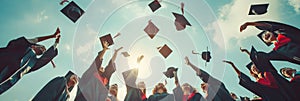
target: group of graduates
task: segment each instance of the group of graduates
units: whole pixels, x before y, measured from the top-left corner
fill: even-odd
[[[253,26],[264,31],[258,35],[267,45],[274,44],[274,47],[272,51],[268,53],[255,51],[257,50],[253,46],[250,52],[249,50],[240,48],[241,52],[246,52],[252,61],[246,66],[249,70],[251,75],[256,81],[251,80],[249,76],[240,71],[231,61],[225,60],[223,62],[230,64],[236,72],[238,76],[240,85],[260,97],[254,100],[271,101],[298,101],[300,97],[296,95],[300,93],[300,72],[290,68],[284,68],[280,69],[281,76],[270,61],[276,60],[285,61],[297,64],[300,64],[300,30],[292,26],[276,22],[266,21],[259,21],[257,22],[248,22],[240,26],[241,32],[247,28],[247,26]],[[98,54],[93,62],[80,78],[74,73],[70,71],[64,76],[55,78],[50,81],[33,97],[33,101],[65,101],[70,97],[70,93],[78,82],[78,89],[76,95],[75,101],[118,101],[118,84],[110,84],[110,79],[113,73],[117,70],[116,67],[115,62],[119,52],[123,47],[114,50],[114,53],[105,69],[102,65],[103,58],[105,54],[109,49],[109,43],[106,41],[102,41],[103,48]],[[224,83],[216,79],[192,63],[191,62],[188,57],[185,57],[186,65],[195,71],[197,75],[203,82],[200,86],[205,95],[201,95],[194,87],[187,83],[180,84],[177,74],[177,69],[171,68],[168,69],[169,75],[170,78],[174,78],[176,88],[173,89],[173,94],[168,93],[164,83],[158,83],[154,88],[152,94],[148,98],[146,95],[146,86],[144,82],[136,82],[138,73],[138,68],[128,70],[122,73],[126,85],[127,91],[124,101],[238,101],[236,100],[245,101],[250,99],[239,98],[234,94],[228,91]],[[60,37],[60,30],[58,27],[54,34],[46,36],[29,39],[23,37],[10,41],[5,48],[0,48],[0,95],[2,94],[18,82],[24,75],[37,70],[51,62],[55,68],[55,64],[51,60],[58,55],[57,47]],[[36,43],[52,38],[56,39],[54,45],[47,49],[42,45]],[[285,78],[291,78],[290,82]]]

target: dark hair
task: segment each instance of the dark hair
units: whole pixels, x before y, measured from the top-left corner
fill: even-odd
[[[155,87],[152,92],[153,92],[154,95],[159,89],[163,89],[163,92],[167,92],[167,90],[164,85],[163,83],[158,83]]]

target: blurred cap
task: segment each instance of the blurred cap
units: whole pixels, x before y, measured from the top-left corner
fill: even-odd
[[[167,58],[173,51],[165,44],[164,46],[159,49],[159,51],[164,58]]]
[[[173,78],[174,77],[174,73],[173,72],[178,70],[178,68],[173,67],[169,67],[166,72],[163,72],[164,75],[168,78]]]
[[[84,13],[84,11],[73,1],[72,1],[60,11],[62,12],[62,13],[75,23]]]
[[[149,19],[148,24],[145,28],[144,30],[148,35],[152,40],[156,34],[157,34],[159,30],[155,24],[154,26],[154,23],[150,20]]]
[[[132,69],[131,69],[124,72],[122,72],[123,77],[125,81],[126,85],[133,86],[134,86],[137,79],[138,73],[138,69],[136,68]]]
[[[186,25],[191,26],[191,25],[188,21],[183,15],[176,13],[172,12],[175,17],[175,23],[174,21],[176,28],[177,32],[178,31],[182,30],[186,28]]]
[[[253,4],[255,5],[251,5],[250,10],[248,14],[249,15],[261,15],[267,13],[267,11],[269,4]]]
[[[103,47],[104,47],[103,44],[103,42],[107,41],[109,44],[109,46],[114,44],[113,38],[112,38],[111,34],[106,34],[108,35],[101,36],[100,39],[102,46]]]
[[[257,38],[258,36],[261,41],[262,41],[268,46],[272,45],[272,43],[268,43],[263,40],[263,34],[264,34],[268,31],[263,31],[257,35]]]
[[[206,52],[202,52],[201,56],[202,54],[202,59],[206,61],[206,62],[210,62],[211,56],[209,51],[204,51]]]
[[[129,57],[131,55],[127,52],[122,52],[121,54],[125,57]]]
[[[159,0],[155,0],[149,4],[148,5],[152,11],[153,12],[154,12],[160,8],[161,6],[159,2],[157,1]]]

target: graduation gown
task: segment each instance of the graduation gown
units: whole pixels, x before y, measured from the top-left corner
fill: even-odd
[[[182,86],[177,86],[177,87],[173,89],[173,90],[175,101],[183,101],[184,92],[183,91],[181,87]],[[204,101],[204,100],[203,96],[199,93],[195,93],[195,95],[190,98],[187,99],[187,101]]]
[[[79,81],[77,94],[75,100],[76,101],[105,101],[105,100],[108,96],[108,94],[109,80],[111,76],[115,71],[115,67],[114,62],[113,64],[111,60],[109,64],[105,69],[105,71],[104,73],[100,75],[98,72],[98,68],[100,68],[103,60],[99,60],[97,56],[96,58],[89,68],[84,73]],[[108,84],[104,85],[103,82],[98,79],[95,75],[99,75],[99,76],[107,78],[108,82]]]
[[[296,99],[297,95],[293,92],[294,89],[290,82],[286,79],[281,76],[277,71],[268,58],[269,57],[265,57],[266,53],[262,52],[251,52],[254,53],[250,55],[251,60],[252,60],[260,72],[270,72],[273,76],[277,83],[279,88],[280,93],[281,91],[281,96],[284,96],[285,99],[289,101],[297,101]]]
[[[239,80],[240,78],[239,84],[248,90],[255,94],[259,96],[264,100],[262,101],[287,101],[289,100],[285,100],[284,96],[282,94],[281,96],[280,90],[275,88],[271,88],[267,86],[265,86],[251,80],[248,76],[243,73],[241,73],[240,77],[239,75]]]
[[[174,96],[173,94],[164,93],[160,94],[158,93],[156,93],[150,96],[149,97],[147,101],[175,101]]]
[[[269,27],[256,26],[258,29],[268,31],[273,32],[277,34],[281,34],[285,36],[290,39],[292,40],[286,44],[282,46],[281,46],[276,50],[271,51],[268,56],[270,59],[271,60],[283,60],[298,64],[300,64],[300,29],[297,28],[292,26],[281,23],[269,21],[259,21],[256,23],[262,23],[270,25]]]
[[[125,95],[124,101],[142,101],[141,92],[141,90],[136,86],[136,82],[138,74],[138,69],[132,69],[127,71],[126,71],[122,73],[126,86],[127,90],[126,97]]]
[[[17,59],[20,61],[9,61],[12,62],[17,62],[15,63],[6,65],[0,72],[0,80],[1,78],[0,87],[0,94],[1,94],[6,91],[18,82],[21,78],[24,75],[37,70],[49,63],[58,53],[57,49],[52,46],[52,47],[47,50],[40,58],[37,58],[36,55],[30,47],[27,47],[24,54],[21,59]],[[20,66],[16,67],[10,67],[13,66],[17,66],[14,64],[18,64]],[[23,41],[26,40],[25,38]]]
[[[300,74],[296,74],[291,80],[290,83],[293,88],[294,93],[296,94],[300,94]],[[296,99],[299,100],[300,98],[300,96],[297,96]]]
[[[208,95],[205,99],[209,101],[234,101],[231,96],[229,92],[225,86],[222,82],[216,79],[211,76],[206,72],[200,69],[201,73],[202,74],[198,75],[203,82],[208,83],[209,87],[208,88]]]
[[[33,99],[33,101],[66,101],[68,97],[67,98],[66,88],[67,90],[66,84],[67,86],[67,79],[64,77],[57,77],[55,78],[50,81],[37,93]]]

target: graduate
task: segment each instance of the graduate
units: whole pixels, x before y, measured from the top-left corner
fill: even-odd
[[[155,87],[152,92],[153,92],[153,94],[149,96],[148,100],[146,101],[175,101],[174,96],[174,95],[168,93],[166,88],[164,84],[162,83],[158,83]]]
[[[138,68],[133,68],[135,69],[131,69],[124,72],[122,74],[126,85],[127,91],[124,101],[142,101],[141,90],[137,87],[136,82],[138,74]]]
[[[247,75],[242,72],[235,66],[233,62],[224,60],[223,62],[227,63],[231,65],[238,75],[240,82],[239,80],[239,84],[248,90],[257,95],[261,97],[263,101],[275,101],[275,100],[285,101],[284,97],[282,96],[277,83],[274,78],[272,74],[266,73],[264,73],[264,77],[263,78],[260,72],[260,74],[261,76],[258,75],[258,72],[255,65],[250,64],[250,65],[247,66],[250,67],[250,73],[256,80],[256,82],[252,81]]]
[[[290,82],[291,85],[295,94],[299,94],[300,92],[300,71],[296,71],[296,69],[291,69],[293,68],[284,67],[286,68],[282,68],[281,67],[280,72],[283,77],[291,79]],[[297,99],[300,99],[300,96],[297,96]]]
[[[202,87],[203,91],[206,95],[205,94],[204,99],[208,100],[209,101],[234,101],[231,96],[230,93],[222,82],[216,79],[211,76],[206,72],[197,67],[191,63],[188,57],[185,57],[186,64],[192,68],[197,74],[204,83],[201,84],[201,89]]]
[[[189,84],[187,83],[185,83],[181,86],[180,86],[177,74],[177,71],[172,72],[174,73],[176,88],[173,89],[173,92],[175,96],[175,101],[198,101],[202,100],[202,101],[204,100],[201,94],[197,92],[197,90]]]
[[[299,40],[300,34],[300,29],[297,28],[289,25],[277,22],[267,21],[259,21],[255,22],[247,22],[240,26],[240,30],[241,32],[247,28],[247,26],[254,26],[259,29],[264,31],[257,36],[269,46],[272,44],[275,46],[272,51],[265,55],[268,59],[273,60],[288,61],[296,64],[300,64],[300,38]]]
[[[107,100],[112,101],[119,101],[117,99],[118,89],[118,85],[116,84],[114,84],[110,86],[109,91],[108,97]]]
[[[21,37],[14,40],[11,40],[6,47],[0,49],[0,95],[6,91],[18,82],[24,75],[37,70],[49,63],[53,58],[57,56],[58,52],[56,48],[59,42],[60,36],[60,31],[58,27],[56,31],[54,34],[47,36],[39,37],[31,39],[28,39],[24,37]],[[50,39],[52,38],[56,38],[54,45],[52,46],[47,50],[46,50],[45,46],[37,44],[39,42]],[[40,55],[40,58],[36,57]]]
[[[140,101],[147,101],[146,90],[146,86],[144,82],[142,81],[138,83],[138,87],[140,90],[141,99],[143,99]]]
[[[70,97],[70,93],[75,85],[78,81],[78,79],[77,75],[70,71],[64,76],[62,77],[57,77],[48,82],[35,96],[33,99],[33,101],[44,101],[48,100],[53,101],[68,101],[66,100]]]
[[[95,59],[91,65],[84,73],[79,81],[78,88],[77,97],[76,95],[75,101],[105,101],[108,95],[109,83],[111,75],[116,71],[115,62],[118,53],[123,47],[120,48],[115,50],[113,55],[108,65],[104,68],[100,65],[102,65],[103,57],[105,53],[109,48],[108,49],[109,43],[106,41],[101,43],[103,43],[103,50],[99,52],[98,56]]]

